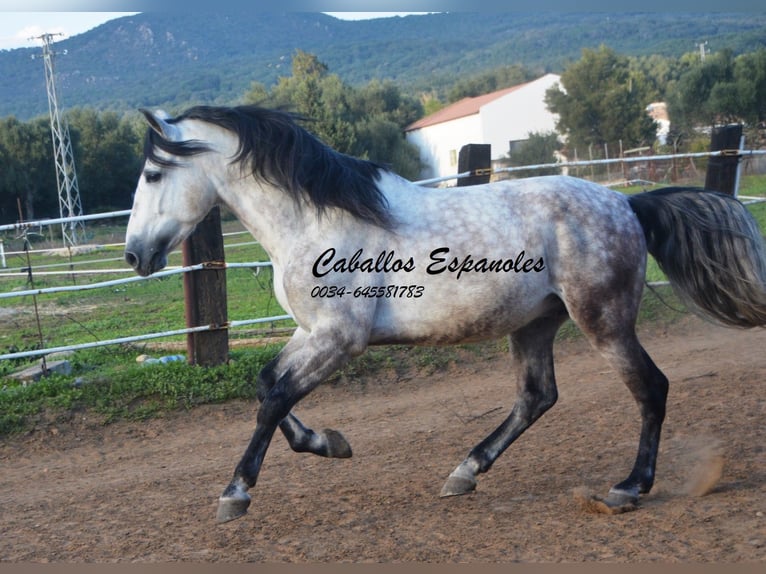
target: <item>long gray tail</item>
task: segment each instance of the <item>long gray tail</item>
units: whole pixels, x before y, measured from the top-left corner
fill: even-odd
[[[757,223],[744,205],[730,196],[698,189],[671,187],[631,196],[628,201],[644,229],[649,253],[654,257],[678,294],[693,311],[727,326],[750,327],[766,325],[766,245]]]

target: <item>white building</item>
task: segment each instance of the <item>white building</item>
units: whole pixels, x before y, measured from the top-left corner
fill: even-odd
[[[527,140],[530,132],[544,133],[555,131],[556,115],[547,110],[544,100],[546,91],[560,82],[560,75],[548,74],[534,81],[480,96],[463,99],[415,122],[405,129],[406,139],[419,148],[421,160],[427,166],[421,174],[422,178],[442,177],[456,174],[458,167],[458,155],[460,148],[467,144],[490,144],[492,160],[507,157],[515,143]]]
[[[647,106],[646,110],[649,115],[657,124],[657,140],[660,145],[666,145],[669,132],[670,124],[666,102],[653,102]]]

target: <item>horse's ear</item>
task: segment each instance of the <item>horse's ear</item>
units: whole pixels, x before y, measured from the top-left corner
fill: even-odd
[[[171,117],[168,114],[162,110],[158,110],[154,112],[144,108],[138,109],[145,117],[153,130],[166,140],[171,141],[181,141],[180,129],[176,126],[165,121]]]

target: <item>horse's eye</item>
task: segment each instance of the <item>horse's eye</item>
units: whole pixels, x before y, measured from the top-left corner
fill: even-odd
[[[145,180],[148,183],[155,183],[159,182],[162,176],[161,172],[147,172],[144,174]]]

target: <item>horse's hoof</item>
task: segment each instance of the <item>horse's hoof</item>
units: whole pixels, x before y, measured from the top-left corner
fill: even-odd
[[[638,496],[626,491],[611,490],[606,498],[593,494],[586,500],[584,505],[587,510],[591,512],[611,515],[620,514],[637,510],[639,500]]]
[[[350,445],[341,433],[335,430],[330,429],[326,429],[321,433],[323,434],[327,444],[327,457],[332,458],[352,458],[352,450]]]
[[[231,495],[222,495],[219,499],[217,514],[217,522],[223,523],[238,519],[246,514],[252,498],[244,491],[239,490]]]
[[[477,483],[475,479],[463,476],[450,476],[445,483],[441,491],[440,497],[447,497],[461,495],[469,493],[475,490]]]

